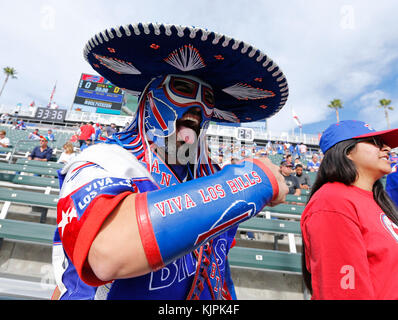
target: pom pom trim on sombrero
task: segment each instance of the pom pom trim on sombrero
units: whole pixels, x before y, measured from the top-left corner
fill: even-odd
[[[84,49],[84,57],[96,71],[114,84],[129,92],[141,93],[148,83],[155,77],[170,74],[187,74],[198,77],[213,87],[216,103],[216,108],[212,120],[219,122],[241,122],[256,121],[271,117],[281,109],[286,103],[289,93],[288,83],[281,69],[266,55],[256,48],[246,43],[202,28],[151,23],[147,24],[138,23],[107,29],[97,34],[89,40]]]

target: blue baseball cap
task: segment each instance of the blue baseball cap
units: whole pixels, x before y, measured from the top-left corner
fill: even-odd
[[[345,120],[334,124],[330,126],[324,131],[320,140],[320,147],[323,153],[324,153],[336,144],[344,140],[364,138],[370,137],[379,136],[382,141],[387,145],[392,148],[398,147],[398,128],[389,130],[379,131],[374,130],[370,125],[366,123],[361,121],[351,120]]]

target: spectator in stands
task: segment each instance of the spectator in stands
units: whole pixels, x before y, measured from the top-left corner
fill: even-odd
[[[51,129],[48,129],[48,132],[46,137],[48,138],[48,141],[55,141],[55,138],[53,133]]]
[[[48,161],[50,161],[53,152],[52,148],[48,148],[48,140],[45,136],[41,136],[39,137],[40,145],[35,147],[32,152],[27,159],[31,160]]]
[[[301,156],[300,149],[300,145],[298,144],[296,144],[294,148],[294,151],[295,157],[299,157]]]
[[[293,163],[292,156],[291,154],[286,154],[285,159],[287,164],[292,164],[294,167]]]
[[[398,146],[398,129],[377,132],[364,122],[347,120],[331,126],[324,131],[320,141],[320,147],[324,154],[324,158],[321,164],[307,204],[301,219],[301,227],[303,239],[303,274],[306,285],[312,293],[312,299],[334,299],[338,300],[355,299],[389,299],[398,300],[398,214],[397,209],[385,191],[380,178],[391,172],[388,155],[392,147]]]
[[[10,146],[10,142],[9,138],[6,137],[6,131],[4,130],[0,130],[0,147],[6,148]]]
[[[29,134],[28,137],[29,140],[39,140],[40,138],[39,129],[35,128],[37,129],[33,129],[35,130]]]
[[[311,182],[309,177],[308,174],[303,171],[303,167],[302,164],[296,164],[295,167],[295,175],[297,178],[301,189],[305,189],[306,190],[310,189],[311,185]]]
[[[386,191],[390,197],[394,202],[397,208],[398,208],[398,163],[393,163],[392,167],[392,171],[388,176],[387,174],[386,183],[386,188],[385,186]]]
[[[317,172],[319,168],[320,164],[320,161],[318,160],[318,156],[317,154],[313,154],[312,156],[312,160],[308,161],[307,166],[307,170],[311,172]]]
[[[97,122],[94,126],[95,134],[94,133],[93,141],[96,141],[100,139],[102,132],[102,126],[98,123]]]
[[[63,151],[60,156],[57,162],[60,163],[66,163],[77,154],[74,151],[74,147],[72,143],[70,142],[66,142],[63,146]]]
[[[300,155],[304,155],[305,156],[307,152],[307,146],[303,143],[302,143],[299,145]]]
[[[304,167],[304,166],[302,162],[301,163],[301,158],[300,157],[296,157],[294,161],[294,164],[295,168],[298,164],[302,165],[303,169]]]
[[[17,124],[16,129],[19,130],[26,130],[26,126],[23,120],[21,120],[17,122]]]
[[[80,149],[84,143],[85,144],[87,140],[91,139],[93,134],[95,134],[95,130],[93,126],[93,122],[88,122],[90,123],[85,124],[80,127],[80,133],[78,138]]]
[[[0,123],[7,123],[9,118],[9,115],[6,113],[5,113],[1,115],[0,118]]]
[[[105,133],[106,137],[111,138],[113,134],[117,132],[115,123],[111,123],[109,127],[108,125],[105,129]]]
[[[393,163],[398,163],[398,157],[396,153],[397,152],[393,152],[393,150],[390,155],[390,161]]]
[[[297,196],[301,195],[301,191],[300,186],[298,180],[296,176],[292,175],[293,169],[293,164],[289,163],[285,160],[283,160],[280,165],[280,171],[285,180],[286,183],[289,189],[289,194],[293,194],[293,195]]]
[[[276,146],[277,154],[282,154],[283,156],[284,152],[284,148],[282,142],[278,141],[277,143],[276,141]]]
[[[88,139],[81,145],[80,149],[81,151],[85,149],[94,144],[92,139],[90,139],[92,138]]]
[[[272,140],[269,140],[266,145],[266,150],[267,154],[271,154],[272,156],[273,152],[273,145],[271,141]]]
[[[239,163],[240,160],[238,158],[234,157],[232,158],[231,159],[231,164],[235,164]]]

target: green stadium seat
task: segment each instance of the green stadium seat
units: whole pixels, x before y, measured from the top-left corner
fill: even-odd
[[[30,191],[20,190],[16,190],[1,188],[0,191],[0,201],[6,202],[7,201],[14,203],[23,204],[31,206],[37,206],[45,208],[56,208],[58,200],[58,195],[53,195]]]
[[[59,182],[58,178],[54,177],[44,177],[38,176],[24,175],[12,173],[8,173],[0,172],[0,186],[15,189],[19,189],[24,188],[22,189],[41,190],[45,189],[46,193],[50,193],[51,191],[55,191],[55,192],[59,191]]]
[[[257,231],[267,232],[274,233],[289,233],[301,235],[300,223],[297,221],[293,221],[273,219],[270,219],[255,217],[241,223],[238,228],[239,230],[256,232]]]
[[[53,240],[55,229],[56,231],[56,226],[47,224],[15,220],[7,219],[0,219],[0,239],[8,239],[21,241],[25,242],[34,243],[46,244],[51,245]]]
[[[51,161],[47,161],[45,162],[36,160],[32,160],[22,159],[21,158],[16,161],[16,164],[19,164],[33,166],[51,168],[56,169],[60,169],[64,166],[63,164]]]
[[[14,175],[13,180],[12,178],[11,182],[16,184],[28,186],[47,187],[51,187],[57,189],[59,189],[59,182],[58,178],[53,178],[36,176],[18,175]]]
[[[305,208],[306,207],[302,205],[280,204],[274,207],[270,207],[266,206],[261,212],[267,216],[270,215],[270,216],[283,217],[296,219],[300,219],[301,215]]]
[[[286,197],[286,201],[289,202],[306,203],[308,198],[307,195],[303,195],[297,196],[290,194],[289,193]]]
[[[288,273],[301,274],[301,254],[297,253],[284,252],[280,251],[269,250],[241,247],[234,247],[229,251],[228,260],[232,268],[239,268],[255,270],[270,271]]]
[[[1,171],[22,172],[32,173],[41,175],[52,176],[57,177],[57,169],[51,168],[34,166],[30,165],[15,164],[5,163],[0,162],[0,169]]]

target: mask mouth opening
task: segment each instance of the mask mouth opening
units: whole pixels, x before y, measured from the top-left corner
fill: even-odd
[[[192,107],[186,111],[181,118],[176,120],[176,126],[177,132],[183,127],[189,128],[193,130],[196,134],[197,138],[199,136],[203,119],[201,109],[197,107]]]

